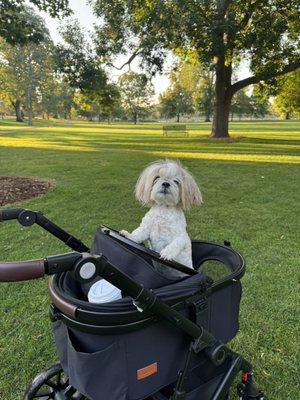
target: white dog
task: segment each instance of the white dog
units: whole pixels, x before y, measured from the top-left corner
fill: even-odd
[[[201,193],[193,177],[177,162],[170,160],[158,160],[147,167],[141,174],[136,184],[135,193],[137,200],[143,204],[151,207],[142,220],[140,226],[131,233],[124,231],[119,232],[126,237],[138,243],[149,241],[151,249],[160,253],[161,258],[167,260],[174,260],[193,269],[192,261],[191,242],[186,230],[186,219],[183,211],[202,202],[202,198]],[[182,276],[181,272],[164,267],[170,270],[167,274],[175,277]],[[155,267],[163,273],[166,272],[161,264]]]

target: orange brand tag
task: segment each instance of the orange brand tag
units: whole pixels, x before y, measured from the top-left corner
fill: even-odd
[[[137,379],[140,380],[152,375],[158,372],[158,367],[157,362],[152,364],[151,364],[141,369],[137,370]]]

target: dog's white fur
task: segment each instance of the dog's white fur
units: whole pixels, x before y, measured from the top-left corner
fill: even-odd
[[[170,160],[158,160],[147,167],[141,174],[136,184],[135,193],[137,200],[143,204],[151,207],[142,220],[140,226],[131,233],[123,230],[121,234],[136,242],[140,243],[149,240],[151,249],[160,253],[161,258],[167,260],[174,260],[182,264],[192,268],[191,241],[186,230],[186,219],[183,211],[202,202],[202,195],[192,175],[177,162]]]

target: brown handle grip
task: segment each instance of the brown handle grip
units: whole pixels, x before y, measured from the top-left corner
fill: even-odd
[[[54,278],[53,275],[50,279],[49,284],[49,292],[51,300],[56,307],[60,311],[72,319],[76,319],[76,313],[77,307],[71,303],[69,303],[59,295],[56,291],[54,287]]]
[[[29,260],[31,261],[11,262],[0,262],[0,282],[11,282],[29,280],[42,277],[45,275],[45,264],[44,260]]]

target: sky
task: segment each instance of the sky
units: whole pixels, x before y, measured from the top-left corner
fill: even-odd
[[[74,12],[73,17],[79,20],[80,25],[88,32],[93,30],[93,24],[94,24],[100,21],[93,14],[92,10],[85,0],[69,0],[70,6]],[[38,12],[45,20],[53,40],[56,43],[62,40],[58,32],[58,28],[61,22],[57,19],[53,19],[47,14],[42,12]],[[157,74],[153,79],[156,96],[165,91],[169,85],[169,80],[166,74]],[[249,75],[249,70],[246,64],[242,63],[238,71],[238,76],[241,80]],[[112,68],[110,71],[110,75],[115,81],[118,76],[126,71],[125,67],[122,71]],[[167,61],[166,71],[170,70],[174,61],[173,57],[169,57]],[[138,63],[133,61],[131,68],[134,71],[139,72]],[[115,63],[116,66],[120,66],[127,58],[118,58]]]

